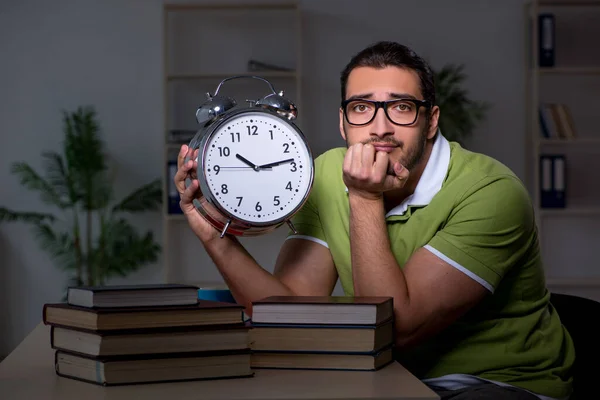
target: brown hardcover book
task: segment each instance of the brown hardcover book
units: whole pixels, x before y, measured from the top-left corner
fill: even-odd
[[[100,331],[132,329],[143,329],[167,327],[212,325],[225,324],[238,324],[243,323],[243,306],[237,304],[204,300],[199,300],[195,305],[143,307],[95,308],[90,308],[75,306],[64,303],[45,304],[43,308],[43,322],[48,325],[59,325],[65,327],[77,328]]]
[[[178,284],[139,284],[136,285],[81,286],[69,287],[67,294],[67,303],[73,305],[84,307],[125,307],[156,306],[177,305],[196,304],[198,297],[198,287],[190,285]]]
[[[61,351],[55,351],[55,370],[57,375],[64,377],[83,381],[105,386],[194,380],[245,377],[252,377],[253,373],[250,366],[250,349],[242,350],[195,353],[161,354],[153,354],[132,356],[98,357],[91,357],[79,354]]]
[[[187,327],[123,330],[118,330],[102,332],[64,327],[53,325],[51,329],[50,342],[53,349],[77,353],[97,357],[158,353],[171,353],[194,352],[245,349],[250,347],[249,331],[251,327],[243,324],[237,325],[213,325],[194,327]]]
[[[249,336],[252,349],[258,351],[300,351],[323,352],[373,352],[389,346],[394,342],[394,329],[393,318],[379,325],[325,325],[303,324],[254,324]]]
[[[251,367],[258,369],[264,368],[277,369],[304,369],[327,370],[350,370],[371,371],[380,369],[393,361],[392,347],[388,347],[377,352],[365,353],[345,353],[323,352],[299,352],[253,351],[251,358]]]
[[[314,324],[376,325],[393,317],[393,297],[361,297],[339,296],[272,296],[253,302],[252,313],[252,321],[256,323]]]

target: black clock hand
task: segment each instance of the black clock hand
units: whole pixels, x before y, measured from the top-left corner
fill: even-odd
[[[260,170],[259,169],[259,167],[248,160],[239,154],[236,153],[236,157],[252,168],[256,171]]]
[[[257,168],[261,168],[259,169],[274,167],[272,166],[277,166],[285,163],[294,161],[293,157],[289,159],[287,159],[275,162],[262,165]]]

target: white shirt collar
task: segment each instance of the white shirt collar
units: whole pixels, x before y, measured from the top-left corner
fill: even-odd
[[[418,183],[413,194],[408,197],[400,204],[388,212],[386,217],[394,215],[403,215],[409,206],[424,206],[430,203],[432,199],[440,190],[448,170],[450,159],[450,145],[447,139],[438,130],[428,162]]]

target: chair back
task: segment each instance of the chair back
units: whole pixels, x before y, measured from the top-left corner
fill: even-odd
[[[600,375],[600,328],[594,328],[600,320],[600,302],[573,295],[552,293],[550,301],[556,310],[563,324],[573,339],[576,355],[574,369],[574,394],[572,400],[598,395],[598,379]]]

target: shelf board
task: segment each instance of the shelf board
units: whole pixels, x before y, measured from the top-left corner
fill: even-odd
[[[600,6],[600,1],[597,0],[579,1],[555,0],[538,0],[538,6],[543,7],[572,7],[570,8],[577,7],[581,7]]]
[[[600,216],[600,207],[586,207],[570,208],[558,208],[554,209],[544,208],[540,208],[539,211],[540,216],[548,217],[571,216],[582,216]]]
[[[550,278],[547,278],[547,285],[557,287],[557,286],[564,287],[574,286],[581,287],[600,287],[600,277],[554,277]]]
[[[230,73],[215,73],[193,74],[171,74],[166,77],[167,81],[184,80],[218,79],[223,79],[234,76],[257,76],[265,78],[296,78],[297,74],[296,71],[254,71],[250,72]]]
[[[165,145],[166,149],[171,150],[179,150],[183,144],[188,144],[188,142],[184,142],[186,143],[166,143]]]
[[[595,66],[591,67],[540,67],[535,70],[540,74],[545,75],[600,75],[600,66],[596,67]]]
[[[254,4],[250,3],[234,4],[221,3],[207,4],[186,4],[168,3],[163,6],[166,11],[176,11],[199,10],[233,10],[237,9],[244,10],[294,10],[298,8],[298,3],[258,3]]]
[[[590,137],[588,138],[584,137],[579,138],[567,139],[541,139],[537,140],[537,145],[583,145],[581,144],[590,145],[596,144],[600,145],[600,138],[596,138]]]

